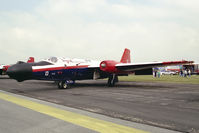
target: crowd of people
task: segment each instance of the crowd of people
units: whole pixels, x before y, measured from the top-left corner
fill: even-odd
[[[190,69],[186,69],[184,70],[180,70],[180,74],[179,72],[180,76],[181,77],[191,77],[191,70]]]
[[[192,73],[190,69],[181,69],[179,73],[180,77],[191,77],[191,75]],[[161,74],[160,70],[156,69],[153,69],[153,77],[155,77],[159,78],[161,75]],[[173,75],[175,74],[171,74],[169,75]],[[176,74],[178,74],[177,72]]]
[[[159,79],[160,75],[161,75],[159,70],[155,70],[153,73],[154,78],[155,77],[158,77]]]

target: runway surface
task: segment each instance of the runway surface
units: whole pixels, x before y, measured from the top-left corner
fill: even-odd
[[[44,133],[48,132],[49,133],[96,133],[96,132],[101,133],[180,133],[173,131],[169,130],[136,123],[122,120],[101,115],[98,114],[67,107],[65,106],[54,104],[47,102],[30,98],[23,96],[15,95],[4,91],[0,91],[0,109],[1,107],[0,114],[1,117],[0,122],[0,131],[8,133],[17,133],[15,132],[24,133],[36,133],[34,132]]]
[[[6,91],[39,99],[62,105],[75,108],[109,116],[115,118],[156,126],[179,131],[184,132],[188,132],[195,133],[199,132],[199,85],[189,85],[185,84],[183,85],[179,84],[153,83],[129,82],[121,82],[115,87],[106,87],[106,81],[85,81],[77,82],[75,86],[70,89],[64,90],[59,90],[56,85],[52,82],[40,81],[28,81],[20,83],[10,79],[0,79],[0,89]]]

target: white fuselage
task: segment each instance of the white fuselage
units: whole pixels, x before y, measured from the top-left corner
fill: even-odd
[[[49,68],[62,67],[66,67],[81,66],[87,66],[89,68],[95,67],[99,67],[101,62],[101,61],[90,60],[86,59],[72,59],[60,57],[61,58],[54,57],[50,57],[52,58],[42,60],[50,63],[53,65],[36,66],[31,67],[34,69],[32,70],[42,69]]]

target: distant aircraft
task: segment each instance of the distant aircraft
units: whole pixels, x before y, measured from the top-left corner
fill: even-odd
[[[35,61],[34,62],[34,57],[29,57],[28,61],[26,62],[29,63],[34,63]]]
[[[0,75],[6,75],[7,73],[8,68],[12,65],[0,65]],[[29,57],[28,61],[26,62],[29,63],[33,63],[34,61],[34,57]],[[20,61],[19,61],[18,63],[25,63]]]
[[[19,82],[26,80],[34,79],[39,80],[44,80],[57,81],[58,83],[58,88],[67,89],[73,82],[74,84],[75,80],[98,79],[108,78],[108,82],[107,85],[110,86],[114,86],[117,81],[118,83],[118,76],[127,76],[132,73],[138,71],[147,69],[155,67],[172,65],[193,63],[193,61],[180,61],[162,62],[158,62],[136,63],[131,63],[130,56],[130,51],[129,49],[125,49],[122,57],[120,61],[121,62],[119,62],[112,60],[97,61],[78,59],[59,58],[53,57],[41,61],[36,63],[20,63],[13,65],[8,68],[7,73],[10,77],[18,81]]]
[[[4,74],[3,70],[4,72],[4,66],[6,65],[0,65],[0,75],[3,75]]]

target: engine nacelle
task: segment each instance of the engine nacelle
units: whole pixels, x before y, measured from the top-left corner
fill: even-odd
[[[105,71],[103,72],[114,73],[118,71],[116,67],[115,68],[116,64],[120,63],[112,60],[104,60],[106,61],[102,61],[100,64],[100,70]]]

